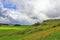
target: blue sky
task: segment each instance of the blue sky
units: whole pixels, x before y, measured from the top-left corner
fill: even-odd
[[[16,5],[13,5],[13,4],[9,2],[10,3],[4,3],[6,0],[1,0],[2,4],[3,3],[5,9],[6,8],[12,9],[16,10]]]

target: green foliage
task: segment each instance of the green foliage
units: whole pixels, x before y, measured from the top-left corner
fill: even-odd
[[[0,40],[16,40],[21,38],[24,37],[26,32],[24,32],[32,27],[23,26],[17,27],[7,26],[3,26],[1,27],[0,28]]]
[[[57,31],[53,33],[52,34],[47,36],[48,37],[42,38],[40,39],[43,40],[60,40],[60,31]]]
[[[53,26],[54,29],[56,26]]]
[[[14,24],[14,26],[22,26],[19,24]]]
[[[28,37],[29,34],[29,36],[33,34],[33,35],[36,35],[36,37],[39,37],[40,39],[39,40],[41,39],[41,40],[45,40],[46,39],[46,40],[54,40],[54,38],[55,38],[54,35],[56,36],[56,38],[59,38],[60,37],[60,32],[58,31],[58,32],[56,31],[55,33],[52,34],[45,37],[43,38],[40,38],[40,36],[38,36],[44,34],[43,36],[46,35],[44,34],[46,30],[52,29],[52,28],[60,27],[60,20],[58,19],[58,20],[47,20],[47,21],[45,21],[43,23],[38,22],[33,25],[18,25],[18,24],[15,24],[15,25],[0,24],[0,40],[19,40],[19,39],[22,39],[26,37]],[[32,38],[33,39],[33,37],[31,36],[30,40]],[[51,31],[49,31],[47,33],[51,32]],[[42,31],[43,33],[41,33]],[[35,36],[34,37],[36,39]],[[36,34],[39,34],[39,35]],[[60,40],[60,39],[57,39]],[[59,35],[57,36],[57,35]],[[57,32],[57,33],[56,32]],[[41,33],[41,34],[40,34]],[[25,40],[26,40],[26,39]]]
[[[42,23],[38,22],[32,25],[37,26],[38,26]]]

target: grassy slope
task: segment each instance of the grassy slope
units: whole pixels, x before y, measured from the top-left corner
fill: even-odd
[[[45,21],[39,26],[14,26],[16,27],[12,26],[0,26],[0,40],[60,40],[59,38],[60,36],[60,31],[59,33],[60,29],[60,19],[58,20],[49,20]],[[54,37],[55,36],[57,37]]]
[[[55,38],[57,38],[58,39],[57,37],[60,37],[60,34],[59,33],[60,33],[60,27],[52,28],[48,30],[42,31],[41,32],[37,32],[33,34],[31,34],[19,40],[53,40],[54,39],[55,40]],[[58,31],[58,33],[56,33]],[[56,34],[54,34],[55,32]],[[54,38],[54,37],[56,37]],[[55,35],[56,35],[56,36]],[[59,36],[58,36],[59,35]],[[54,36],[54,37],[53,36]],[[59,40],[60,40],[60,39]]]
[[[60,20],[49,20],[44,22],[42,23],[44,24],[42,24],[36,28],[39,29],[43,29],[39,31],[31,34],[21,39],[18,40],[60,40],[59,38],[60,36],[59,32],[60,34],[59,30],[60,32]],[[33,30],[34,30],[34,29],[33,28]],[[35,29],[35,31],[36,31],[36,30]],[[59,36],[58,37],[58,35],[59,35]],[[55,36],[57,37],[54,37]]]

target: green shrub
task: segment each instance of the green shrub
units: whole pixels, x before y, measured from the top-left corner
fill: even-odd
[[[38,26],[42,23],[38,22],[32,25],[37,26]]]
[[[55,27],[57,26],[52,26]]]
[[[16,24],[13,25],[16,26],[20,26],[22,25]]]

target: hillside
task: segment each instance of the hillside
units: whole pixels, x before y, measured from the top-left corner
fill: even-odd
[[[39,25],[16,25],[18,26],[14,25],[0,25],[0,40],[60,40],[60,19],[56,19],[52,20],[48,20],[42,21],[44,22]]]
[[[48,30],[37,32],[33,34],[31,34],[27,36],[20,40],[56,40],[54,39],[59,40],[60,40],[59,36],[60,38],[60,27],[55,27],[57,28],[53,28]]]
[[[30,30],[31,34],[19,40],[60,40],[59,36],[60,38],[60,31],[59,33],[60,29],[60,19],[56,19],[54,20],[48,20],[44,21],[41,25],[36,27],[36,28],[31,30],[31,32]],[[33,34],[33,32],[34,32],[34,33]]]

